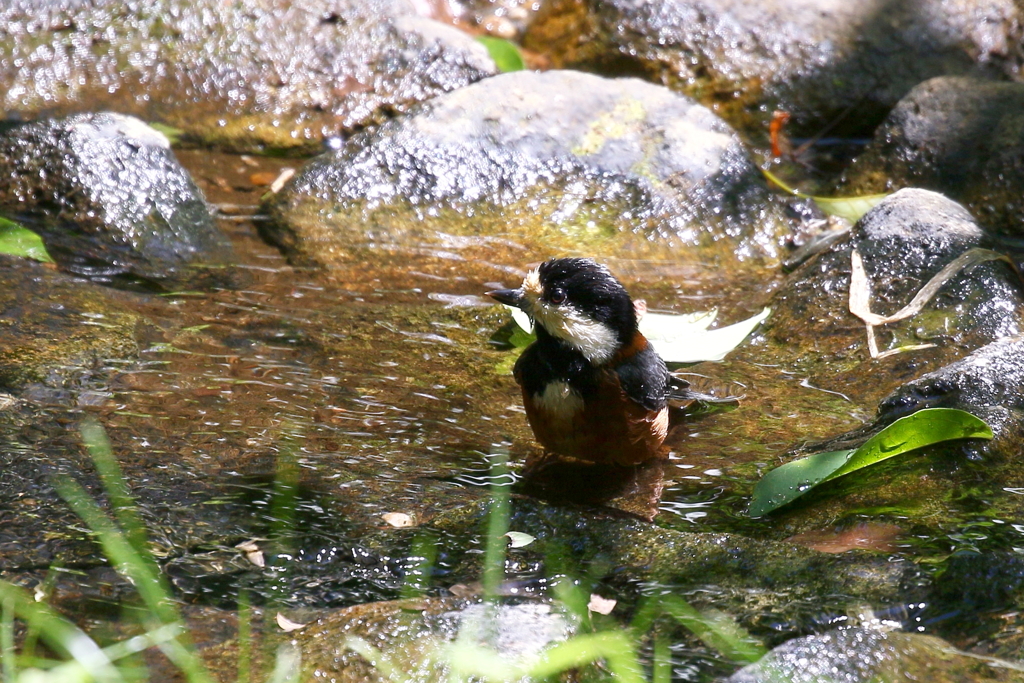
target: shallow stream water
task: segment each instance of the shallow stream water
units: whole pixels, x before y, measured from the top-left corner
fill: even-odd
[[[506,370],[511,351],[493,341],[509,316],[481,295],[490,288],[516,285],[528,267],[549,256],[508,241],[486,240],[487,260],[479,260],[474,240],[453,240],[448,249],[394,244],[366,251],[370,257],[327,272],[293,268],[258,236],[258,202],[268,180],[293,161],[185,151],[178,155],[220,211],[220,224],[234,242],[248,283],[236,290],[123,295],[149,322],[141,329],[142,349],[138,363],[113,367],[110,392],[83,393],[70,417],[55,407],[53,429],[35,435],[36,457],[78,452],[81,461],[49,461],[48,467],[75,473],[85,461],[73,425],[82,414],[93,414],[106,428],[168,574],[185,598],[200,605],[230,607],[237,587],[249,587],[259,600],[299,609],[333,608],[397,597],[410,561],[383,537],[393,531],[381,515],[397,512],[410,516],[414,529],[437,514],[472,504],[489,495],[494,458],[508,456],[514,478],[522,462],[537,449],[523,411],[518,388]],[[788,366],[773,356],[758,332],[726,361],[684,368],[727,392],[743,394],[738,405],[691,416],[673,427],[658,524],[687,531],[729,532],[793,542],[833,553],[858,548],[886,553],[894,561],[940,558],[956,547],[1007,546],[1013,539],[986,540],[999,521],[982,512],[950,523],[941,536],[900,523],[901,511],[851,510],[835,520],[841,528],[808,531],[744,516],[751,487],[788,449],[843,433],[871,420],[876,400],[869,377],[846,389],[815,385],[804,368]],[[683,262],[667,250],[662,259],[606,259],[634,297],[645,299],[652,310],[687,313],[717,308],[723,325],[760,312],[784,276],[778,270]],[[243,558],[235,544],[252,539],[267,549],[267,568],[258,570]],[[530,565],[510,569],[509,580],[542,586],[544,573]],[[457,567],[441,553],[433,569],[433,583],[448,586]],[[963,497],[965,515],[983,504],[984,488]],[[232,615],[195,614],[211,632]],[[830,619],[827,605],[806,605],[807,612]],[[96,618],[95,602],[118,599],[110,589],[84,611]]]

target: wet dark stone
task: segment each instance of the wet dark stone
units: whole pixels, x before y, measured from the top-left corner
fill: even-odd
[[[856,194],[887,191],[910,186],[938,191],[966,205],[981,224],[993,230],[1020,238],[1024,221],[1024,162],[1024,83],[988,83],[969,78],[941,77],[918,85],[900,101],[877,131],[872,142],[847,173],[842,192]]]
[[[869,132],[904,94],[926,78],[947,74],[970,76],[976,80],[1003,79],[1016,75],[1022,65],[1020,8],[1011,0],[975,0],[953,3],[936,0],[876,0],[854,3],[837,0],[750,3],[743,0],[547,0],[532,19],[517,19],[518,26],[528,22],[522,44],[547,56],[555,68],[578,68],[607,75],[640,75],[719,106],[718,112],[739,128],[760,136],[773,109],[792,113],[791,129],[798,133],[815,133],[836,121],[830,133],[863,134]],[[480,15],[495,11],[488,2],[468,2]]]
[[[609,80],[581,73],[556,71],[543,73],[519,72],[501,75],[437,98],[412,115],[349,139],[341,149],[314,159],[267,205],[273,221],[266,233],[296,263],[327,265],[351,260],[367,244],[405,248],[453,244],[467,236],[505,237],[541,245],[543,249],[641,255],[662,247],[667,254],[697,246],[703,259],[776,259],[788,225],[780,207],[738,138],[715,114],[685,97],[638,80]]]
[[[78,115],[15,126],[0,134],[0,173],[7,179],[0,187],[0,214],[40,234],[54,260],[63,270],[104,280],[125,274],[153,282],[180,285],[209,277],[196,267],[224,265],[233,259],[231,244],[215,225],[202,193],[175,158],[165,137],[136,119],[116,114],[103,113]]]
[[[742,669],[727,679],[729,683],[760,683],[764,681],[786,681],[790,683],[873,683],[877,681],[899,681],[926,680],[938,683],[959,683],[969,681],[1024,681],[1024,674],[1014,669],[1015,665],[959,652],[948,643],[935,637],[875,628],[858,627],[839,629],[791,640],[773,650],[758,662]]]
[[[965,410],[986,420],[996,436],[994,442],[977,448],[987,451],[995,450],[1009,457],[1016,457],[1024,431],[1024,340],[1020,336],[998,340],[979,349],[962,359],[908,382],[890,394],[879,405],[879,421],[888,421],[923,408],[941,407]]]
[[[909,350],[875,360],[869,359],[865,325],[849,311],[851,252],[855,246],[862,257],[871,292],[870,311],[886,317],[904,308],[934,275],[968,249],[987,246],[989,241],[965,208],[940,195],[925,190],[905,189],[891,195],[865,215],[848,236],[797,269],[772,300],[773,314],[767,324],[767,339],[780,345],[779,351],[797,355],[803,365],[812,370],[811,383],[841,392],[869,406],[901,384],[929,370],[935,370],[995,340],[1018,334],[1024,301],[1019,280],[1007,262],[989,261],[966,268],[949,279],[915,317],[876,327],[879,352],[928,343],[936,348]]]
[[[294,151],[316,149],[324,137],[341,134],[381,120],[394,111],[493,74],[495,66],[481,45],[456,29],[415,15],[412,4],[399,0],[249,0],[225,3],[220,0],[160,0],[145,2],[55,0],[43,3],[27,0],[13,0],[0,10],[0,109],[12,117],[109,109],[176,126],[191,140],[228,149]]]

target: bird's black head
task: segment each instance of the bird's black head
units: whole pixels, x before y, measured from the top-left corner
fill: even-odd
[[[519,289],[490,292],[491,296],[504,303],[519,307],[532,317],[547,333],[574,348],[594,363],[605,363],[623,346],[630,343],[637,329],[636,311],[626,290],[605,266],[586,258],[564,258],[547,261],[528,275]]]

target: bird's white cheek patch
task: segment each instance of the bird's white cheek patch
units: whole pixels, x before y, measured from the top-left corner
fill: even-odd
[[[562,422],[571,423],[575,416],[585,407],[581,395],[564,382],[552,382],[547,385],[542,393],[534,394],[534,402],[539,411],[544,412],[549,419]]]
[[[561,306],[550,304],[537,297],[524,287],[526,294],[523,308],[533,319],[553,336],[567,343],[578,351],[591,362],[599,365],[611,359],[617,351],[619,344],[615,332],[606,325],[593,320],[569,306]]]
[[[595,321],[570,309],[564,311],[557,330],[552,330],[553,334],[567,342],[578,350],[586,358],[591,362],[599,365],[605,363],[613,357],[619,346],[617,337],[614,331],[606,325]]]

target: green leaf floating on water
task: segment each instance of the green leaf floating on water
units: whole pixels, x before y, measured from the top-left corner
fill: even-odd
[[[669,363],[694,363],[706,361],[720,361],[740,344],[770,313],[770,308],[765,308],[762,312],[746,320],[722,328],[708,329],[717,316],[716,310],[681,315],[649,313],[644,314],[639,323],[639,330],[653,345],[663,359]],[[506,307],[510,310],[514,320],[522,330],[532,333],[532,322],[527,314],[518,308]],[[532,334],[526,338],[513,336],[511,341],[515,347],[526,346],[534,340]]]
[[[498,69],[502,73],[525,70],[525,64],[519,49],[515,44],[507,40],[489,36],[479,36],[475,39],[485,46]]]
[[[889,195],[888,193],[872,194],[859,196],[839,197],[832,198],[808,195],[791,187],[769,171],[762,169],[762,173],[771,181],[788,193],[798,197],[812,199],[824,213],[845,218],[854,224],[866,213]]]
[[[0,218],[0,253],[30,258],[38,261],[52,263],[52,259],[46,250],[43,242],[37,234],[11,221]]]
[[[837,478],[898,455],[944,441],[969,438],[990,439],[994,436],[987,424],[979,418],[965,411],[943,408],[924,409],[895,421],[856,449],[820,453],[785,464],[771,471],[761,479],[755,487],[748,513],[750,517],[760,517],[796,499],[817,485]]]

